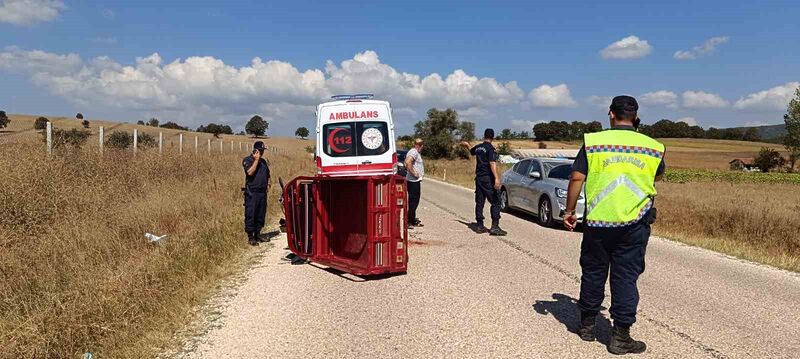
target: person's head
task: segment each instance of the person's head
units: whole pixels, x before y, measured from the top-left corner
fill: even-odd
[[[253,146],[253,151],[257,150],[263,155],[265,148],[265,146],[263,142],[261,141],[256,141]]]
[[[421,152],[422,149],[424,145],[424,143],[423,139],[419,138],[416,138],[414,142],[414,146],[416,150]]]
[[[495,134],[494,130],[490,128],[487,128],[484,132],[484,141],[488,141],[489,142],[493,141]]]
[[[614,97],[609,108],[609,117],[611,126],[622,125],[634,126],[635,123],[638,122],[638,117],[637,113],[639,108],[638,104],[635,98],[623,95],[621,96]]]

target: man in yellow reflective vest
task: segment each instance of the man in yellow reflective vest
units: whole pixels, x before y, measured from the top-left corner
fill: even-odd
[[[595,319],[600,310],[604,297],[605,284],[610,272],[611,300],[610,315],[614,322],[608,351],[614,354],[643,353],[646,349],[645,343],[631,338],[630,329],[635,320],[639,298],[637,279],[645,270],[645,253],[651,230],[650,226],[655,220],[656,210],[652,205],[656,195],[655,182],[661,179],[665,169],[663,158],[665,149],[661,143],[636,131],[639,120],[637,116],[638,104],[634,98],[629,96],[617,96],[612,101],[609,112],[611,129],[584,135],[584,144],[575,161],[569,185],[564,225],[573,231],[577,223],[575,212],[577,201],[584,181],[586,200],[580,262],[582,273],[578,306],[581,312],[581,323],[578,333],[583,340],[594,341]]]

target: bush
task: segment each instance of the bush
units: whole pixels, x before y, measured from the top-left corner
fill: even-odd
[[[85,144],[90,135],[90,132],[85,130],[72,129],[68,130],[53,128],[52,131],[52,144],[53,148],[70,147],[79,148]],[[47,138],[46,131],[42,132],[43,141],[46,142]]]
[[[85,128],[89,128],[90,126],[90,122],[87,120],[83,120],[82,122],[82,126]]]
[[[138,122],[137,120],[137,125],[145,125],[145,122],[141,120],[139,120]]]
[[[84,118],[83,114],[81,113],[77,113],[76,115],[76,119],[81,120],[85,119]]]
[[[9,118],[7,116],[5,111],[0,111],[0,128],[5,128],[10,122]]]
[[[311,154],[315,153],[315,146],[306,146],[305,149],[307,153],[313,153]]]
[[[546,143],[542,142],[538,142],[538,148],[541,149],[547,149],[547,147]]]
[[[115,131],[105,140],[105,146],[117,149],[125,149],[133,147],[133,135],[124,131]],[[157,146],[157,140],[152,135],[145,133],[138,133],[138,148],[151,148]]]
[[[152,118],[148,120],[147,125],[148,126],[155,127],[159,127],[159,120],[156,118]]]
[[[769,172],[770,170],[784,166],[786,161],[780,154],[779,152],[773,149],[765,147],[762,147],[758,155],[754,159],[754,164],[760,168],[762,172]]]
[[[34,129],[37,130],[42,130],[46,129],[47,125],[47,123],[50,121],[46,118],[44,117],[40,117],[35,120],[34,125]]]
[[[172,129],[184,131],[189,131],[189,128],[187,127],[182,126],[176,123],[169,121],[159,126],[162,128]]]
[[[498,148],[498,154],[501,155],[510,155],[512,150],[510,144],[507,142],[502,142],[500,146]]]

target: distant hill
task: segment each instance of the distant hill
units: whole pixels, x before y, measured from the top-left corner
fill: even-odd
[[[745,131],[750,128],[754,128],[757,129],[762,140],[766,142],[780,142],[787,132],[786,131],[785,124],[780,124],[776,125],[753,126],[747,127],[737,127],[743,131]]]

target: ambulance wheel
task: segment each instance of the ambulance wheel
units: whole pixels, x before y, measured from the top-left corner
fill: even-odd
[[[542,226],[547,227],[551,227],[555,224],[553,222],[552,207],[551,203],[548,197],[544,196],[540,199],[539,205],[538,216],[538,223]]]
[[[502,188],[500,192],[500,207],[501,211],[506,212],[510,212],[508,200],[508,196],[507,192],[505,188]]]

